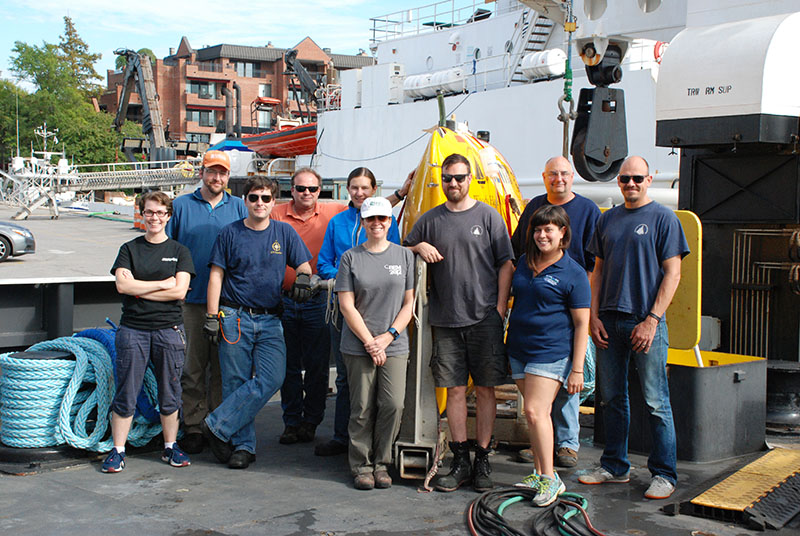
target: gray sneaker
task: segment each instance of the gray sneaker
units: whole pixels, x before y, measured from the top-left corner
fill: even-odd
[[[650,485],[644,494],[645,498],[656,500],[661,499],[665,499],[671,496],[674,491],[675,487],[672,483],[662,476],[656,476],[652,478]]]
[[[531,502],[536,506],[543,507],[552,504],[558,497],[558,496],[566,491],[564,484],[556,472],[555,477],[552,479],[544,475],[540,475],[538,491]]]
[[[578,481],[583,484],[592,485],[607,483],[628,483],[630,480],[630,471],[620,475],[613,475],[602,467],[599,467],[590,472],[579,476]]]

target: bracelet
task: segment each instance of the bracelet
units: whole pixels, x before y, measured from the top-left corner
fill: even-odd
[[[398,189],[394,191],[394,195],[399,199],[397,200],[402,200],[406,197],[400,194],[399,189]]]
[[[648,312],[648,316],[653,318],[658,322],[662,321],[661,320],[661,317],[652,312]]]
[[[585,372],[583,371],[577,371],[573,370],[570,372],[577,374],[582,374]]]

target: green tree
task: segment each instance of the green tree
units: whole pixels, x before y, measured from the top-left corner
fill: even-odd
[[[30,94],[9,81],[0,81],[0,156],[4,161],[16,151],[16,101],[19,97],[20,154],[29,156],[31,145],[36,150],[42,150],[42,140],[33,134],[34,129],[46,122],[49,129],[58,129],[58,144],[48,141],[48,149],[62,150],[77,163],[89,164],[125,160],[118,157],[118,148],[123,136],[141,137],[141,125],[127,122],[121,134],[112,129],[113,115],[103,112],[96,112],[89,99],[97,88],[91,81],[100,76],[94,71],[93,64],[100,56],[88,53],[89,47],[78,35],[70,19],[65,16],[65,32],[58,46],[44,42],[42,46],[30,45],[20,41],[15,43],[10,60],[11,69],[18,79],[32,83],[37,90]]]
[[[138,54],[143,55],[147,55],[150,59],[152,66],[155,67],[157,59],[155,53],[151,49],[147,48],[142,48],[137,51]],[[118,55],[115,61],[115,68],[118,70],[122,70],[126,67],[127,63],[127,57],[124,55]]]
[[[103,80],[94,68],[94,64],[101,59],[102,54],[89,52],[89,46],[78,34],[70,16],[64,16],[64,34],[60,36],[59,48],[64,62],[80,90],[89,93],[97,92],[99,88],[93,80]]]

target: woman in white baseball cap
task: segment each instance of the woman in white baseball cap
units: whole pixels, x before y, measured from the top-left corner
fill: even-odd
[[[392,208],[388,199],[371,197],[362,202],[360,210],[361,221],[367,236],[367,241],[345,252],[340,261],[335,287],[344,321],[340,347],[346,368],[350,394],[349,445],[349,462],[356,489],[390,488],[392,480],[387,471],[392,459],[392,445],[399,430],[404,403],[406,370],[409,352],[409,343],[406,328],[412,316],[414,273],[414,257],[410,250],[389,241],[387,237],[392,221]]]

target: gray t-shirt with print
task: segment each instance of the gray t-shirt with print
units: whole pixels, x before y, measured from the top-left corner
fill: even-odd
[[[497,211],[479,200],[473,207],[461,212],[452,212],[443,204],[429,210],[422,215],[405,239],[404,246],[414,246],[421,242],[426,242],[434,246],[443,257],[442,261],[428,265],[433,283],[431,291],[430,324],[434,326],[454,328],[474,325],[485,319],[497,306],[498,269],[507,261],[513,259],[513,251],[507,227]]]
[[[390,242],[389,247],[382,252],[374,253],[367,250],[363,244],[346,251],[341,258],[336,279],[335,292],[349,291],[354,293],[355,305],[371,334],[376,336],[387,331],[402,307],[405,292],[414,288],[414,255],[410,250]],[[345,354],[369,356],[364,347],[363,343],[343,321],[340,351]],[[409,354],[409,344],[407,330],[403,330],[398,338],[387,347],[385,352],[388,357]]]

